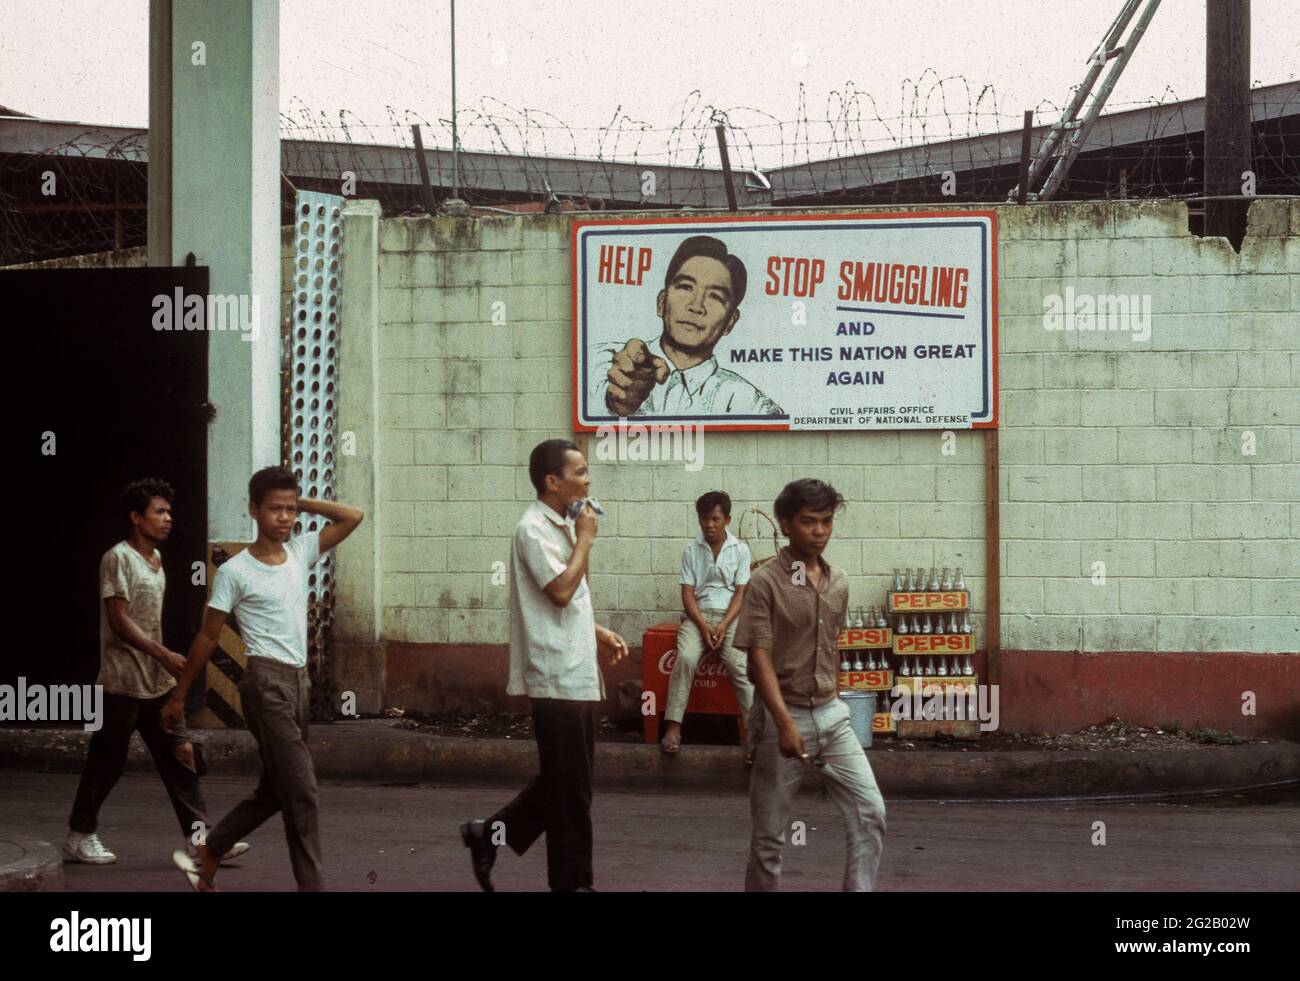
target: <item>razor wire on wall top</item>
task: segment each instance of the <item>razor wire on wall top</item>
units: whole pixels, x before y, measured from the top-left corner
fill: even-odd
[[[600,198],[610,183],[600,164],[716,169],[720,164],[715,127],[725,126],[732,167],[739,172],[811,167],[821,175],[814,193],[835,195],[850,187],[871,187],[902,179],[885,157],[891,151],[912,151],[913,166],[936,176],[946,170],[968,173],[971,184],[963,188],[962,198],[991,201],[1005,198],[1005,175],[1017,179],[1023,111],[1002,111],[994,87],[927,70],[901,84],[897,112],[885,112],[872,94],[850,84],[828,93],[818,112],[801,84],[797,117],[786,121],[752,106],[713,106],[696,90],[683,99],[676,125],[655,128],[617,109],[608,123],[598,127],[571,127],[556,115],[485,98],[458,111],[458,148],[477,159],[461,159],[462,197],[503,186],[510,157],[529,158],[540,188],[549,160],[586,159],[587,184],[577,194]],[[1186,197],[1200,193],[1201,110],[1197,100],[1183,101],[1168,87],[1159,96],[1135,102],[1108,101],[1109,112],[1099,117],[1082,153],[1110,158],[1127,173],[1127,197]],[[315,157],[317,172],[352,172],[360,183],[419,185],[411,127],[422,126],[424,147],[446,150],[452,145],[450,120],[444,115],[388,106],[385,121],[364,120],[345,108],[329,114],[292,99],[293,109],[281,115],[281,132]],[[1254,153],[1300,188],[1300,154],[1257,138]],[[1300,117],[1300,97],[1289,88],[1254,106],[1268,117]],[[1117,191],[1118,176],[1104,179],[1074,176],[1070,188],[1081,197],[1105,197]],[[398,161],[377,168],[363,149],[381,145],[412,150]],[[1045,128],[1060,120],[1065,108],[1046,98],[1035,107],[1034,126]],[[669,194],[652,203],[663,208],[684,205]],[[1146,110],[1134,132],[1131,112]],[[978,139],[1000,134],[1011,138],[991,143]]]
[[[783,120],[755,107],[712,105],[698,91],[687,94],[672,126],[652,126],[617,108],[604,126],[571,127],[558,115],[485,98],[458,111],[460,193],[471,205],[545,200],[547,186],[578,208],[605,206],[619,166],[676,169],[654,197],[631,205],[656,208],[698,207],[700,186],[717,186],[717,125],[723,124],[738,184],[747,170],[787,178],[785,199],[774,190],[770,203],[813,207],[840,203],[1002,201],[1018,178],[1022,113],[1003,111],[994,88],[928,69],[903,83],[890,111],[851,83],[829,93],[817,109],[801,85],[797,118]],[[0,128],[0,264],[141,246],[146,238],[147,138],[145,131],[48,123],[26,117],[3,117]],[[345,108],[327,112],[293,99],[280,121],[285,188],[337,191],[378,199],[388,216],[422,209],[421,181],[410,127],[420,124],[427,152],[451,147],[450,119],[439,109],[388,106],[383,120],[364,120]],[[1180,100],[1168,87],[1159,96],[1137,102],[1108,102],[1068,180],[1068,198],[1191,198],[1202,193],[1202,100]],[[1300,194],[1300,87],[1288,82],[1252,93],[1255,135],[1252,151],[1263,194]],[[1061,118],[1061,107],[1044,99],[1033,120],[1043,130]],[[937,177],[948,170],[961,175],[956,198],[941,196]],[[355,192],[342,186],[345,173],[355,178]],[[281,216],[291,221],[288,190]]]

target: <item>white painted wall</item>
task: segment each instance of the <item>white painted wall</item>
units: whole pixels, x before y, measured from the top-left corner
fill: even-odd
[[[1185,206],[1173,202],[999,207],[1003,645],[1014,650],[1300,651],[1300,491],[1300,202],[1259,201],[1251,209],[1251,232],[1239,256],[1221,240],[1199,240],[1188,233]],[[381,632],[384,639],[420,643],[504,643],[507,637],[506,588],[492,580],[492,562],[507,558],[508,536],[533,493],[525,468],[529,449],[543,438],[571,435],[569,218],[531,215],[522,218],[390,219],[381,222],[379,341]],[[983,447],[979,434],[958,433],[956,457],[942,456],[938,432],[880,433],[707,434],[704,470],[691,474],[675,463],[593,464],[593,492],[608,508],[591,562],[591,585],[599,617],[637,643],[644,628],[676,614],[680,549],[696,532],[692,500],[715,487],[768,511],[779,488],[795,476],[816,475],[833,482],[850,499],[827,557],[848,569],[853,605],[882,602],[894,566],[964,565],[978,611],[985,603]],[[1151,295],[1154,325],[1149,342],[1135,343],[1128,334],[1049,332],[1043,326],[1044,296],[1080,291]],[[505,302],[508,325],[489,323],[496,301]],[[1241,453],[1245,432],[1255,434],[1256,455]],[[1105,586],[1090,579],[1097,561],[1106,563]]]

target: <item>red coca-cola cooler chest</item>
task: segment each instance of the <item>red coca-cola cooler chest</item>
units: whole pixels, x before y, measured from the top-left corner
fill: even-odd
[[[669,680],[676,658],[676,640],[680,622],[659,623],[648,629],[643,636],[643,722],[645,742],[650,743],[659,741],[659,716],[666,710]],[[729,673],[717,653],[707,652],[700,658],[686,711],[739,716],[739,711]],[[647,692],[654,694],[653,712],[646,712],[647,704],[644,699]],[[745,719],[741,720],[742,732]]]

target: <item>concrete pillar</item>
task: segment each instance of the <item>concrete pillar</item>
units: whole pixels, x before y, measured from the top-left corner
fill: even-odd
[[[381,514],[378,501],[380,440],[378,400],[379,346],[379,225],[382,213],[377,200],[348,201],[343,208],[343,252],[340,281],[340,326],[336,492],[338,499],[362,508],[367,516],[361,527],[337,551],[335,619],[333,627],[335,680],[338,690],[355,692],[357,712],[374,715],[383,709],[386,679],[380,633]]]
[[[209,398],[218,412],[208,431],[208,540],[248,540],[254,528],[246,510],[248,478],[255,469],[280,462],[280,172],[278,76],[279,0],[152,0],[150,19],[150,260],[181,266],[192,251],[198,264],[210,267],[210,290],[215,296],[243,297],[254,324],[252,331],[212,331],[209,335]]]
[[[147,191],[147,260],[149,266],[168,266],[172,264],[171,229],[172,199],[172,129],[171,24],[172,0],[151,0],[149,10],[149,93]]]

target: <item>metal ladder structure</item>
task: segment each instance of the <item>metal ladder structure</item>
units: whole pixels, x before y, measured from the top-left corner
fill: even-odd
[[[1084,81],[1073,89],[1069,105],[1059,121],[1053,125],[1039,146],[1029,168],[1027,200],[1050,201],[1064,182],[1071,166],[1083,147],[1095,122],[1118,79],[1160,4],[1160,0],[1125,0],[1123,7],[1088,61],[1089,68]],[[1093,89],[1106,66],[1112,62],[1099,90],[1092,96]],[[1048,172],[1040,190],[1035,193],[1033,188],[1044,172]],[[1017,200],[1019,185],[1010,192],[1008,201]],[[1131,21],[1133,25],[1126,40],[1120,41]]]

